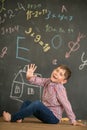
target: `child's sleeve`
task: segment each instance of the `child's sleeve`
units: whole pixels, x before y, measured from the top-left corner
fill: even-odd
[[[58,90],[57,91],[57,97],[60,103],[64,109],[69,119],[72,124],[75,122],[76,122],[76,117],[72,109],[72,107],[68,99],[66,91],[64,87],[59,86]]]

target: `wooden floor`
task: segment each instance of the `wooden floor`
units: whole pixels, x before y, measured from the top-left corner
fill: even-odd
[[[70,125],[68,121],[64,122],[60,124],[45,124],[39,121],[38,119],[34,118],[25,119],[23,122],[24,123],[19,123],[5,122],[1,116],[0,118],[0,130],[87,130],[87,125],[86,127],[74,126]]]

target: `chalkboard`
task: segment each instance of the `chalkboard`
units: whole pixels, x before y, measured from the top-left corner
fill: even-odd
[[[26,68],[28,64],[35,63],[38,67],[36,71],[37,75],[41,77],[50,77],[51,72],[55,68],[60,64],[64,64],[68,65],[72,72],[72,76],[69,81],[65,86],[67,90],[68,97],[72,105],[74,111],[78,119],[87,119],[87,0],[42,0],[14,0],[16,1],[10,0],[0,0],[0,115],[2,115],[2,110],[6,110],[10,112],[14,112],[19,109],[20,106],[23,101],[29,99],[33,101],[36,100],[41,100],[42,89],[41,86],[35,86],[30,84],[26,79]]]

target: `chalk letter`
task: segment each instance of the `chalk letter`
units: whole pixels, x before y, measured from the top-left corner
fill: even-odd
[[[30,62],[30,60],[23,57],[20,57],[19,54],[20,49],[21,50],[25,51],[29,51],[29,49],[22,47],[19,46],[19,41],[23,39],[25,39],[25,37],[17,37],[17,45],[16,54],[16,58],[29,62]]]

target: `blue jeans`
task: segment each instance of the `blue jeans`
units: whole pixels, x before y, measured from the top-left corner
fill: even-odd
[[[25,101],[22,105],[18,112],[12,115],[11,118],[11,122],[15,122],[16,120],[23,119],[26,117],[28,117],[32,115],[33,115],[40,120],[45,123],[54,124],[58,123],[59,121],[58,117],[57,119],[56,117],[50,109],[45,106],[42,102],[38,101],[30,102],[32,101]]]

